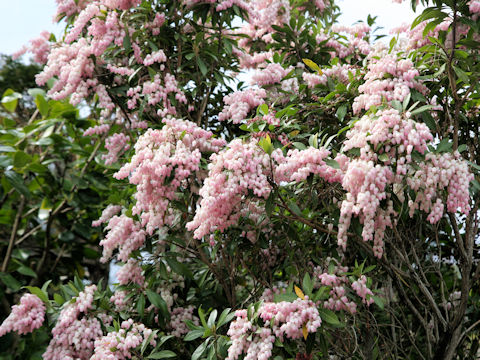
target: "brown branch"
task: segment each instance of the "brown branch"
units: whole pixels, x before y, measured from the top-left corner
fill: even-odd
[[[25,203],[25,198],[22,194],[20,203],[14,222],[12,229],[12,232],[9,241],[6,254],[4,258],[1,270],[2,272],[6,272],[7,270],[11,255],[15,241],[18,229],[19,224],[22,216],[23,210]]]

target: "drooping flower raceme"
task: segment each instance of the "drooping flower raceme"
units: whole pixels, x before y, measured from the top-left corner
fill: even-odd
[[[425,94],[427,88],[414,78],[419,75],[418,70],[414,68],[412,60],[406,59],[401,59],[394,55],[390,54],[378,59],[374,56],[370,58],[370,62],[368,66],[368,71],[365,76],[365,82],[359,86],[360,95],[356,97],[352,106],[354,113],[358,113],[363,109],[367,110],[373,106],[381,105],[384,100],[388,102],[395,100],[402,102],[410,92],[410,89],[415,89]]]
[[[11,331],[15,331],[19,334],[22,335],[33,332],[33,330],[37,329],[42,326],[44,320],[46,308],[42,300],[35,295],[31,294],[24,294],[21,298],[19,304],[13,306],[9,315],[0,326],[0,337]]]
[[[107,327],[111,322],[112,317],[102,312],[95,315],[90,313],[94,308],[94,294],[96,290],[96,285],[90,285],[80,292],[73,302],[65,303],[63,308],[52,331],[52,338],[43,356],[43,360],[72,359],[89,360],[93,353],[95,340],[103,336],[102,324]]]
[[[245,143],[239,138],[229,143],[226,149],[217,154],[213,154],[209,166],[209,173],[200,192],[201,200],[197,211],[193,220],[187,224],[187,229],[194,232],[194,237],[198,239],[217,230],[222,231],[237,223],[240,217],[240,212],[235,210],[250,190],[256,197],[266,199],[272,190],[267,177],[271,174],[270,156],[263,151],[254,140]]]
[[[122,360],[132,358],[133,350],[143,343],[143,341],[148,339],[152,333],[152,330],[148,328],[143,324],[134,323],[133,319],[129,319],[122,322],[120,331],[111,332],[95,341],[94,353],[90,360],[103,360],[107,359]],[[149,343],[151,346],[155,346],[156,342],[156,336],[154,333]]]
[[[276,338],[283,340],[284,338],[293,339],[299,339],[307,333],[315,333],[321,325],[321,319],[315,303],[309,300],[307,296],[305,299],[298,299],[292,302],[283,301],[278,303],[268,302],[261,305],[255,317],[263,320],[264,324],[263,326],[259,324],[253,319],[249,318],[247,310],[239,310],[235,312],[236,318],[231,324],[227,333],[232,340],[232,344],[228,350],[228,355],[227,360],[237,360],[242,353],[246,355],[245,359],[254,360],[268,360],[272,355],[273,344]]]
[[[216,152],[225,144],[224,140],[213,138],[211,132],[203,130],[191,122],[172,118],[164,120],[165,126],[160,130],[149,130],[139,138],[135,146],[135,154],[130,162],[122,167],[114,176],[118,179],[129,177],[129,182],[137,187],[135,195],[136,203],[132,211],[134,215],[139,215],[148,234],[166,224],[172,224],[175,218],[175,214],[169,210],[169,203],[177,197],[176,192],[184,183],[187,178],[199,170],[199,164],[203,153]]]
[[[362,236],[364,241],[374,241],[373,251],[380,258],[383,253],[383,241],[385,229],[393,226],[392,217],[395,213],[391,196],[394,187],[402,188],[408,186],[417,193],[415,199],[408,200],[411,217],[416,209],[429,213],[427,219],[432,223],[438,222],[443,215],[444,210],[442,197],[437,195],[443,191],[447,192],[448,211],[453,212],[460,211],[466,214],[470,211],[468,191],[469,183],[472,177],[467,164],[459,155],[445,154],[441,155],[430,153],[418,164],[414,157],[421,159],[427,150],[427,144],[434,139],[426,124],[415,122],[408,113],[402,113],[394,109],[385,109],[361,118],[348,133],[342,151],[346,153],[354,149],[359,150],[359,156],[349,160],[341,183],[346,192],[346,196],[342,203],[339,223],[338,242],[345,250],[347,239],[347,232],[353,216],[357,216],[363,225]],[[405,200],[403,190],[397,194],[401,201]],[[382,207],[381,202],[385,202],[386,206]]]

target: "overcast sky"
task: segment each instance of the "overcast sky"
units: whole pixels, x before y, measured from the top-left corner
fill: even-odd
[[[43,30],[47,30],[54,33],[57,36],[61,34],[61,27],[52,23],[52,19],[56,8],[55,0],[18,0],[14,1],[0,0],[0,53],[10,54],[16,51],[31,39],[37,36]],[[350,25],[359,20],[366,20],[368,14],[378,17],[378,25],[385,27],[385,34],[390,29],[400,25],[404,22],[411,22],[415,16],[409,7],[408,3],[400,4],[395,4],[388,0],[337,0],[337,4],[341,7],[343,13],[339,23]]]

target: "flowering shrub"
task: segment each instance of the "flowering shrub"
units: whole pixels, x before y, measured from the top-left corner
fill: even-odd
[[[0,276],[12,301],[25,280],[16,285],[12,272],[39,277],[12,248],[21,243],[19,236],[47,239],[37,272],[46,261],[54,270],[70,240],[60,236],[50,252],[51,238],[58,228],[55,216],[76,210],[88,223],[88,237],[101,247],[103,253],[81,250],[91,257],[76,264],[76,275],[55,276],[40,289],[34,281],[1,327],[0,332],[43,333],[38,349],[44,359],[190,358],[194,359],[430,358],[435,359],[473,358],[480,344],[477,336],[479,296],[472,290],[479,285],[478,222],[478,91],[478,8],[476,2],[435,1],[408,27],[397,28],[388,45],[373,31],[374,19],[351,26],[335,23],[339,10],[333,1],[265,0],[216,1],[59,0],[57,17],[66,19],[66,35],[57,41],[45,35],[31,43],[30,51],[46,65],[36,79],[39,85],[49,84],[48,92],[35,99],[43,122],[62,104],[88,104],[91,112],[82,129],[81,144],[90,148],[73,147],[85,167],[71,181],[58,205],[49,206],[46,177],[37,185],[31,172],[61,171],[63,167],[34,153],[45,137],[29,144],[30,155],[18,147],[24,141],[13,136],[31,137],[29,126],[15,131],[11,122],[5,121],[6,154],[3,158],[5,215],[14,219]],[[71,201],[67,193],[89,188],[81,180],[95,183],[91,162],[107,181],[95,199],[97,208]],[[106,285],[91,273],[92,261],[117,267],[115,278]],[[6,112],[14,113],[17,95],[10,91],[2,100]],[[254,69],[249,86],[235,80],[238,71]],[[19,356],[28,356],[19,339],[10,342]],[[29,159],[37,159],[43,168],[26,168]],[[47,223],[42,222],[41,211],[46,210]],[[39,223],[38,230],[32,230],[31,220]],[[49,125],[57,129],[53,115]],[[67,136],[75,133],[68,124]]]

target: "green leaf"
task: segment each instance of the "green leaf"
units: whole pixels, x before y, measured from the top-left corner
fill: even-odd
[[[131,42],[129,34],[128,30],[127,32],[126,30],[125,35],[123,41],[123,47],[128,53],[131,49]],[[128,26],[124,27],[127,29],[128,29]]]
[[[40,288],[31,286],[25,286],[30,292],[40,298],[43,302],[47,304],[49,303],[48,294]]]
[[[162,351],[155,353],[152,354],[147,357],[147,359],[159,359],[172,358],[177,356],[173,351],[167,350],[162,350]]]
[[[372,296],[373,299],[376,305],[382,310],[384,310],[384,302],[382,298],[378,296],[374,296],[376,295]]]
[[[58,293],[54,293],[53,297],[55,302],[59,305],[63,305],[65,303],[65,299],[59,294]]]
[[[304,216],[303,215],[301,210],[297,204],[292,200],[289,204],[289,209],[296,215],[300,217]]]
[[[32,162],[32,157],[26,153],[22,151],[17,151],[14,156],[14,162],[13,160],[14,167],[21,169],[22,168],[26,165]]]
[[[200,307],[199,306],[198,311],[199,316],[202,326],[205,328],[209,327],[207,325],[207,323],[205,317],[205,313],[203,309]]]
[[[160,295],[153,291],[147,288],[146,293],[147,297],[151,303],[161,311],[164,316],[166,316],[169,314],[167,305],[163,298]]]
[[[315,134],[310,136],[309,139],[309,145],[314,148],[318,148],[318,133]]]
[[[413,29],[418,25],[424,21],[433,18],[442,19],[447,16],[447,14],[442,12],[442,11],[434,7],[431,7],[426,9],[414,20],[412,24],[411,29]]]
[[[383,154],[378,155],[378,159],[383,162],[386,162],[390,160],[389,156],[385,153],[381,153]]]
[[[442,153],[451,151],[453,145],[448,138],[444,138],[437,146],[435,152],[438,153]]]
[[[156,336],[157,330],[155,330],[147,337],[149,338],[144,339],[141,346],[141,355],[143,355],[143,354],[153,338]]]
[[[18,268],[15,270],[21,274],[32,277],[36,278],[37,276],[37,275],[34,270],[26,266],[23,265]]]
[[[302,283],[302,287],[305,292],[307,295],[311,295],[313,288],[313,283],[308,273],[307,272],[304,276]]]
[[[273,151],[273,145],[272,145],[270,136],[267,134],[266,136],[261,138],[258,143],[259,145],[265,152],[266,153],[270,155]]]
[[[410,91],[404,99],[403,102],[403,111],[405,111],[406,110],[411,98],[411,93]]]
[[[229,322],[235,317],[235,314],[233,312],[229,312],[232,310],[229,308],[227,308],[223,310],[218,320],[217,327],[217,329]]]
[[[345,103],[338,108],[336,112],[336,117],[340,120],[338,121],[343,121],[347,112],[347,106]]]
[[[275,294],[274,297],[274,301],[276,302],[280,302],[284,301],[291,302],[297,299],[298,298],[296,294],[292,293],[288,293],[284,294]]]
[[[459,79],[463,81],[465,84],[469,84],[470,81],[468,76],[467,73],[460,68],[455,66],[453,66],[453,68]]]
[[[175,258],[171,257],[166,257],[166,261],[167,263],[174,272],[185,277],[189,278],[193,278],[193,275],[190,269],[184,264],[176,260]]]
[[[207,67],[204,62],[200,57],[197,57],[197,63],[201,72],[204,76],[206,75],[208,71]]]
[[[324,321],[328,324],[335,326],[340,326],[341,324],[336,314],[332,311],[328,309],[323,308],[319,308],[318,310],[321,318]]]
[[[46,96],[46,91],[40,88],[30,88],[32,89],[28,89],[27,91],[30,96],[35,99],[37,95],[40,95],[44,97]]]
[[[207,325],[210,329],[213,326],[217,317],[217,311],[215,308],[210,314],[207,323]]]
[[[392,102],[391,100],[391,104],[393,108],[397,110],[397,111],[401,113],[403,111],[403,107],[402,103],[399,103],[401,102],[397,100],[393,100]]]
[[[261,104],[258,108],[258,112],[263,115],[267,115],[269,111],[268,105],[264,103],[265,104]]]
[[[325,159],[324,162],[329,166],[336,169],[340,169],[340,165],[339,164],[336,160],[332,159]]]
[[[186,341],[192,341],[203,336],[204,332],[205,332],[203,328],[201,329],[196,329],[191,331],[185,336],[183,340]]]
[[[41,289],[46,295],[47,291],[49,284],[53,281],[51,280],[47,280],[43,285]]]
[[[145,302],[145,298],[143,294],[140,294],[139,298],[138,299],[136,309],[137,309],[137,313],[142,317],[144,316]]]
[[[267,215],[270,217],[275,207],[275,195],[273,191],[271,191],[270,194],[265,203],[265,210]]]
[[[0,153],[5,152],[16,152],[16,149],[14,147],[5,145],[0,145]]]
[[[35,103],[37,107],[37,108],[42,116],[45,117],[48,115],[49,109],[49,105],[48,103],[42,95],[38,94],[35,99]]]
[[[198,346],[192,355],[191,360],[197,360],[202,356],[208,346],[209,340],[208,338],[207,340]]]
[[[1,102],[5,109],[10,112],[14,112],[16,108],[18,103],[18,99],[22,98],[22,95],[18,93],[11,89],[7,89],[3,94]]]
[[[0,280],[9,288],[15,292],[17,292],[21,287],[21,286],[20,282],[15,279],[12,275],[8,274],[9,273],[0,272]]]
[[[433,106],[431,105],[425,105],[418,108],[410,112],[411,116],[416,115],[429,110],[433,109]]]
[[[458,152],[461,153],[467,150],[468,150],[468,146],[465,144],[461,144],[457,149]]]
[[[293,146],[300,150],[304,150],[307,149],[307,145],[306,147],[303,143],[299,142],[293,142]]]
[[[8,182],[20,193],[26,197],[30,197],[30,192],[26,186],[25,185],[22,176],[21,176],[17,173],[11,170],[7,170],[4,174]]]

